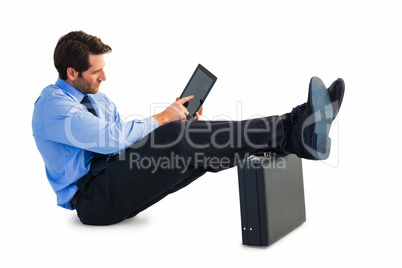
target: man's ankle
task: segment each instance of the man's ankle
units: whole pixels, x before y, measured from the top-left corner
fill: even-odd
[[[285,152],[289,154],[294,153],[293,145],[291,139],[292,124],[291,119],[291,113],[287,113],[281,116],[280,117],[284,127],[284,139],[281,147],[284,148]]]

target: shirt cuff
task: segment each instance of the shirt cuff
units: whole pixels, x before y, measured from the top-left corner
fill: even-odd
[[[159,127],[158,121],[153,117],[152,116],[143,120],[145,121],[145,122],[147,126],[148,130],[148,134],[154,130]]]

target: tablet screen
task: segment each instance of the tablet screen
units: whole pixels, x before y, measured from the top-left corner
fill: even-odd
[[[180,98],[192,95],[194,95],[194,98],[185,104],[189,112],[187,119],[189,120],[194,117],[195,117],[195,113],[199,111],[203,104],[209,92],[213,86],[217,79],[216,77],[201,65],[198,65],[196,69],[180,97]]]

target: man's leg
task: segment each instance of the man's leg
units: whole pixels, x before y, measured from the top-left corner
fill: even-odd
[[[82,222],[87,224],[104,225],[116,223],[135,215],[163,198],[169,194],[182,188],[198,178],[208,171],[217,172],[234,166],[236,162],[255,152],[264,152],[274,150],[280,150],[284,136],[283,124],[278,116],[242,121],[205,121],[193,122],[177,121],[160,127],[127,150],[120,157],[109,163],[105,171],[94,178],[89,174],[79,181],[78,186],[82,195],[78,200],[76,208],[79,217]]]
[[[240,160],[252,153],[257,152],[275,151],[293,153],[300,157],[317,160],[324,159],[329,156],[330,140],[328,136],[332,121],[338,112],[343,98],[345,87],[342,78],[335,81],[328,90],[319,78],[313,77],[310,82],[308,102],[297,107],[290,113],[280,117],[269,117],[237,122],[226,121],[214,122],[185,122],[177,121],[160,127],[127,150],[120,158],[111,162],[103,173],[94,178],[89,174],[79,181],[78,186],[82,195],[77,204],[77,213],[83,223],[100,225],[116,223],[136,214],[173,192],[189,184],[207,171],[219,171],[233,166]]]

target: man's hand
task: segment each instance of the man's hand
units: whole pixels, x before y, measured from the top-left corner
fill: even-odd
[[[184,104],[195,97],[192,95],[190,96],[181,98],[176,98],[176,102],[172,104],[162,112],[158,114],[153,116],[158,122],[159,126],[160,126],[167,123],[178,120],[186,120],[186,117],[189,113],[187,109],[183,104]],[[202,111],[200,110],[201,113],[197,113],[196,115],[196,119],[197,121],[199,117],[202,113]],[[197,114],[198,114],[198,118],[197,119]]]
[[[197,121],[199,121],[200,117],[203,113],[203,106],[202,106],[199,111],[199,112],[196,113],[195,116],[194,120]],[[176,97],[176,101],[180,100],[180,98]]]

